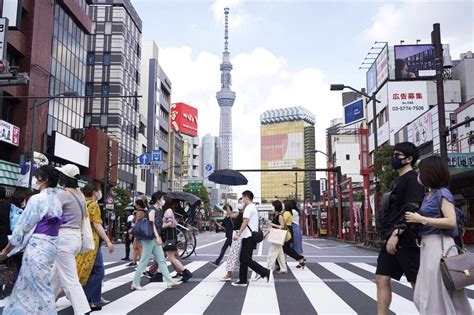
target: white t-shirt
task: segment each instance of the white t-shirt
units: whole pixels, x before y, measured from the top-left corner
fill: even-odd
[[[258,211],[255,205],[255,204],[252,203],[246,206],[243,215],[244,220],[245,218],[249,219],[248,226],[253,230],[251,231],[257,232],[259,223]],[[246,238],[251,237],[251,232],[247,226],[243,232],[242,231],[241,238]]]
[[[292,223],[299,225],[299,214],[294,208],[292,211]]]

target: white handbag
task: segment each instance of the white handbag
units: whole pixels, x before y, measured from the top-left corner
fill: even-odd
[[[271,243],[279,245],[283,245],[285,243],[285,239],[287,234],[287,231],[285,230],[273,228],[271,228],[269,233],[267,237],[267,241],[268,241]]]
[[[89,218],[88,214],[84,206],[75,195],[71,191],[71,193],[74,197],[79,205],[80,209],[81,209],[82,217],[81,231],[82,241],[81,249],[79,253],[82,254],[90,251],[95,249],[95,244],[93,236],[92,229]]]

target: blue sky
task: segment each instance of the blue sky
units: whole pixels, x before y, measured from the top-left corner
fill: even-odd
[[[365,70],[358,70],[359,66],[375,41],[387,41],[392,45],[404,39],[406,44],[413,43],[419,38],[423,44],[429,42],[433,23],[440,22],[443,42],[451,44],[451,53],[454,59],[459,58],[459,53],[474,49],[474,5],[472,0],[353,1],[288,0],[284,1],[256,0],[216,0],[212,1],[190,0],[131,0],[143,21],[143,39],[154,39],[160,47],[159,61],[173,83],[172,102],[184,101],[199,108],[200,135],[218,133],[218,108],[214,93],[220,88],[219,65],[223,48],[223,7],[230,6],[230,48],[233,65],[233,88],[238,94],[233,110],[234,120],[234,168],[260,168],[259,115],[267,109],[301,105],[312,111],[316,116],[317,149],[325,151],[324,132],[331,118],[342,117],[341,94],[329,91],[329,83],[344,83],[358,88],[365,87]],[[259,175],[250,175],[253,189],[259,191]],[[322,166],[325,162],[323,157],[318,157],[317,163]]]

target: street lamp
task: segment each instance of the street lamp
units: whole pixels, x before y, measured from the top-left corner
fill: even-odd
[[[377,141],[377,134],[376,113],[376,103],[381,103],[380,101],[375,98],[375,91],[371,96],[354,88],[350,86],[347,86],[343,84],[331,84],[330,86],[330,90],[333,91],[343,91],[344,89],[348,89],[353,91],[358,94],[367,98],[368,100],[373,102],[373,123],[374,145],[374,161],[375,159],[375,154],[377,151],[378,144]]]
[[[35,135],[36,131],[37,109],[40,106],[47,103],[51,100],[61,97],[68,98],[73,98],[79,96],[78,92],[74,91],[65,91],[50,97],[46,97],[46,100],[38,104],[38,97],[34,98],[34,103],[32,108],[33,110],[32,129],[31,133],[30,152],[29,160],[30,160],[29,187],[31,190],[33,173],[34,157]]]

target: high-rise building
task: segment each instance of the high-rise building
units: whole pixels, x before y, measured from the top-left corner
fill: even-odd
[[[57,98],[48,102],[43,97],[33,101],[32,97],[41,97],[54,96],[67,91],[76,92],[83,96],[85,83],[87,37],[93,29],[92,21],[86,13],[92,1],[83,0],[67,1],[54,0],[50,1],[0,1],[0,10],[5,9],[1,16],[9,19],[9,28],[3,28],[7,34],[4,48],[5,56],[1,56],[8,65],[18,67],[19,72],[28,74],[29,80],[26,85],[2,87],[0,103],[0,119],[3,127],[11,131],[11,137],[7,136],[0,139],[0,167],[3,174],[0,178],[0,184],[16,185],[19,165],[29,153],[33,134],[34,136],[34,151],[47,154],[49,162],[56,164],[74,163],[81,167],[81,173],[89,167],[89,148],[83,144],[82,130],[83,124],[84,100],[79,98]],[[33,133],[33,111],[28,109],[35,103],[39,104],[36,116],[36,127]],[[24,99],[27,95],[32,99]]]
[[[160,126],[158,134],[159,140],[159,147],[163,152],[163,169],[160,175],[157,179],[161,191],[167,191],[170,189],[171,173],[176,172],[174,176],[180,174],[181,169],[180,165],[175,165],[172,161],[174,160],[173,156],[177,151],[179,155],[179,150],[175,151],[173,143],[176,142],[172,138],[170,123],[171,102],[172,86],[172,82],[166,74],[161,66],[159,68],[159,80],[158,84],[159,88],[159,103],[160,107],[159,114],[159,118]]]
[[[225,43],[223,55],[223,60],[220,65],[221,75],[221,90],[216,95],[217,100],[220,107],[220,119],[219,136],[221,140],[220,161],[220,168],[225,169],[232,169],[233,165],[232,161],[233,153],[232,146],[233,148],[232,135],[232,108],[237,94],[231,90],[231,75],[232,65],[230,61],[230,53],[228,49],[228,22],[229,8],[224,8],[225,20]]]
[[[140,93],[142,96],[140,110],[140,120],[138,145],[137,152],[150,152],[153,150],[161,150],[163,154],[163,160],[161,164],[163,172],[168,172],[169,144],[170,112],[169,97],[171,88],[171,84],[162,69],[159,63],[159,48],[155,41],[143,41],[141,64],[141,76]],[[141,170],[140,175],[137,180],[137,192],[150,195],[158,189],[168,190],[168,184],[164,176],[147,170]],[[163,74],[163,81],[161,78],[160,74]],[[163,97],[163,92],[166,97]]]
[[[261,124],[261,169],[268,169],[315,168],[315,158],[314,154],[315,146],[315,116],[303,107],[291,107],[281,109],[269,110],[263,113],[260,118]],[[269,202],[276,198],[296,198],[301,201],[304,197],[304,200],[311,199],[311,180],[315,180],[315,174],[311,172],[262,172],[261,179],[261,186],[262,202]]]
[[[183,135],[184,146],[183,147],[183,177],[189,179],[198,178],[202,176],[200,170],[201,166],[200,159],[200,152],[199,137],[192,137],[188,135]]]
[[[90,15],[94,23],[94,31],[90,38],[87,49],[87,63],[88,67],[85,90],[86,96],[100,96],[104,98],[95,98],[86,101],[85,106],[84,123],[85,127],[97,127],[106,132],[119,142],[119,161],[126,163],[133,162],[141,151],[137,151],[137,144],[140,126],[148,124],[144,116],[139,122],[139,115],[140,101],[135,96],[139,94],[142,21],[129,0],[96,0],[90,11]],[[128,164],[121,164],[118,173],[120,187],[133,187],[136,182],[135,166]]]
[[[218,137],[212,136],[209,134],[207,134],[201,138],[201,175],[203,178],[203,183],[210,195],[210,200],[211,204],[217,204],[219,195],[216,184],[208,180],[209,175],[211,175],[216,169],[220,169],[219,162],[219,151],[220,145]]]

